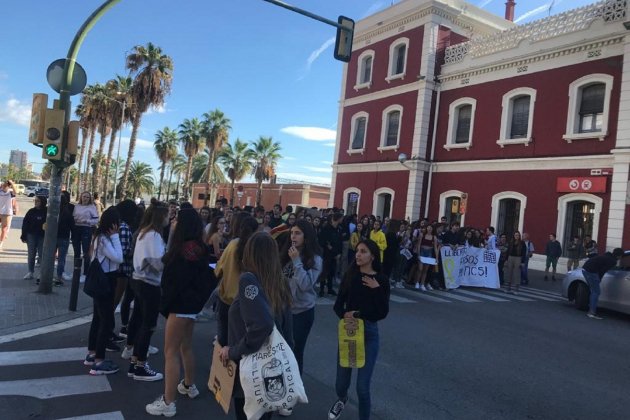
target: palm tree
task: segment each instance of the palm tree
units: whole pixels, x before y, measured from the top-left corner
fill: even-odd
[[[191,181],[191,184],[200,183],[207,179],[207,164],[209,157],[209,153],[207,149],[204,149],[201,153],[196,156],[193,160],[192,168],[190,177]],[[211,177],[211,183],[215,184],[218,183],[224,183],[227,181],[225,176],[215,160],[215,163],[212,168]]]
[[[81,187],[83,156],[88,140],[90,128],[88,121],[88,117],[86,107],[81,103],[75,108],[75,114],[79,119],[79,123],[81,130],[82,136],[82,140],[79,152],[78,162],[77,167],[76,186],[77,200],[81,192]]]
[[[256,180],[258,186],[257,191],[257,197],[256,204],[260,205],[262,198],[262,182],[271,179],[275,174],[276,165],[278,160],[282,157],[279,153],[281,147],[279,143],[273,141],[272,137],[268,137],[260,136],[258,140],[253,143],[253,158],[255,162],[252,172]]]
[[[234,205],[234,185],[236,181],[240,181],[245,175],[251,171],[253,157],[253,151],[248,148],[248,142],[243,142],[239,139],[236,140],[233,148],[231,144],[226,143],[218,156],[219,162],[223,165],[228,177],[231,181],[230,200],[230,205]]]
[[[85,119],[85,125],[88,129],[89,133],[89,144],[87,150],[87,157],[85,170],[83,175],[82,188],[87,189],[89,184],[89,172],[93,153],[94,139],[98,125],[98,97],[99,88],[95,85],[89,85],[82,91],[81,106],[82,106],[81,117]],[[79,190],[77,194],[81,194]]]
[[[193,118],[191,119],[185,119],[183,123],[179,125],[179,138],[184,150],[184,152],[188,160],[187,168],[184,180],[184,197],[188,199],[191,189],[191,180],[190,176],[192,168],[193,158],[199,154],[203,147],[203,142],[202,133],[203,127],[198,118]]]
[[[216,155],[221,150],[228,139],[228,132],[231,128],[230,119],[225,116],[224,113],[218,109],[203,114],[204,135],[209,156],[207,165],[206,178],[206,189],[204,199],[204,205],[207,205],[210,198],[210,186]]]
[[[100,140],[96,155],[100,160],[104,160],[104,151],[106,139],[111,130],[111,105],[112,101],[107,97],[108,91],[106,86],[99,83],[94,84],[94,93],[92,98],[97,127],[97,130],[100,135]],[[100,184],[101,170],[103,166],[101,162],[99,162],[94,167],[92,178],[92,192],[99,192]]]
[[[162,53],[162,49],[149,42],[146,46],[138,45],[134,47],[132,51],[126,58],[126,67],[131,73],[135,74],[131,91],[133,103],[130,110],[130,115],[132,123],[132,129],[127,160],[124,171],[122,185],[123,197],[126,193],[129,172],[135,149],[137,136],[143,114],[151,107],[163,106],[165,97],[170,93],[172,80],[173,62],[170,57]]]
[[[147,163],[135,161],[130,165],[130,169],[128,177],[128,185],[133,194],[133,197],[138,197],[143,193],[152,193],[154,185],[153,168]]]
[[[117,100],[110,100],[109,109],[112,116],[110,122],[111,132],[105,166],[107,168],[111,168],[115,140],[118,133],[123,128],[121,124],[127,124],[130,120],[128,111],[123,114],[122,103],[125,103],[125,110],[131,107],[131,96],[132,78],[128,76],[123,76],[117,75],[115,79],[109,80],[106,85],[108,98],[117,98]],[[106,170],[102,189],[105,193],[103,197],[103,204],[106,205],[107,197],[109,189],[109,179],[110,171]],[[124,121],[120,118],[124,116]]]
[[[171,183],[172,177],[174,173],[180,173],[186,169],[187,165],[187,157],[181,154],[177,154],[170,162],[169,169],[169,176],[168,180],[167,189],[166,199],[168,202],[171,192]],[[178,180],[177,189],[179,188],[179,182]]]
[[[182,173],[186,173],[188,166],[187,159],[182,155],[178,155],[178,157],[174,160],[173,171],[177,173],[177,180],[175,192],[175,198],[178,199],[179,197],[179,187],[182,175]]]
[[[158,188],[158,200],[162,199],[161,198],[162,185],[164,178],[164,173],[167,165],[178,153],[178,142],[179,142],[176,131],[172,130],[168,127],[165,127],[164,129],[157,132],[155,137],[154,148],[162,164],[161,167]]]

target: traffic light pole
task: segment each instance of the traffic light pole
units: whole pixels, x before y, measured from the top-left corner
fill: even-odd
[[[57,238],[62,176],[64,168],[72,164],[63,159],[59,161],[53,161],[55,168],[52,172],[50,186],[46,227],[43,248],[43,254],[41,258],[39,293],[51,294]],[[65,158],[68,134],[68,124],[71,112],[70,91],[77,56],[81,45],[87,34],[101,17],[105,13],[121,0],[107,0],[87,18],[76,34],[68,51],[63,73],[59,99],[59,108],[65,111],[65,116],[63,136],[64,140],[61,152]]]

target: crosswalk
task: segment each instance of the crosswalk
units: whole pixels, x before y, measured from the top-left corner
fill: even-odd
[[[402,289],[394,288],[391,289],[390,301],[393,303],[410,304],[425,303],[506,303],[539,302],[561,302],[565,300],[559,293],[537,289],[521,285],[518,294],[509,294],[504,292],[500,289],[494,289],[463,287],[447,291],[436,290],[423,292],[415,289],[407,288]],[[317,305],[334,305],[334,297],[325,296],[318,299]]]

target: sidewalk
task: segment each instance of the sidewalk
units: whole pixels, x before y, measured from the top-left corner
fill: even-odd
[[[22,280],[27,271],[27,246],[19,239],[23,215],[26,209],[23,208],[19,216],[13,217],[11,229],[0,254],[0,336],[15,333],[72,319],[91,313],[92,309],[92,300],[79,289],[77,312],[69,311],[70,290],[71,281],[66,281],[66,285],[59,287],[54,287],[51,294],[45,295],[37,292],[38,288],[34,280]],[[72,274],[73,262],[72,245],[66,263],[66,273]]]

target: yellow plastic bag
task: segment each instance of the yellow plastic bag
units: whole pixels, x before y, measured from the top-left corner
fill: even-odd
[[[338,326],[339,348],[339,358],[341,367],[350,368],[362,368],[365,364],[364,322],[360,319],[341,319]]]

